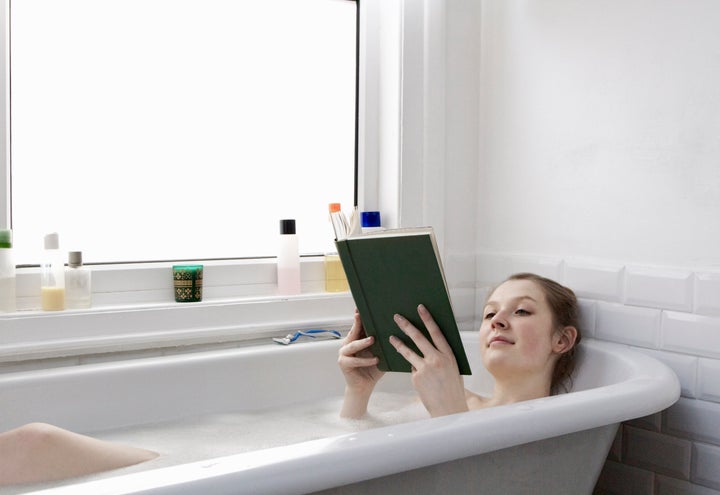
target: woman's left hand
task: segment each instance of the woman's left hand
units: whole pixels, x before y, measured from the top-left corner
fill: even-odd
[[[400,329],[412,340],[421,352],[423,356],[417,354],[397,337],[391,336],[390,341],[395,348],[412,366],[412,382],[428,412],[434,417],[460,412],[468,410],[463,380],[461,376],[452,350],[437,324],[424,306],[420,305],[418,309],[418,313],[429,333],[431,341],[426,338],[416,327],[401,315],[395,315],[395,321]]]

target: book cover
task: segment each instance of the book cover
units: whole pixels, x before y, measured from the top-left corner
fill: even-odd
[[[417,312],[418,304],[425,305],[444,334],[454,353],[461,374],[470,375],[471,371],[461,340],[448,292],[441,261],[432,228],[417,229],[394,229],[349,237],[335,242],[355,302],[367,334],[376,337],[371,351],[379,358],[379,369],[386,371],[410,372],[410,365],[389,342],[390,335],[397,336],[417,353],[421,354],[413,342],[397,326],[392,317],[397,313],[403,315],[429,339],[429,334]]]

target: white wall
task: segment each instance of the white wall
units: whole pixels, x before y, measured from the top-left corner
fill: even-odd
[[[482,0],[481,13],[473,19],[480,33],[479,148],[476,212],[477,281],[480,291],[514,271],[537,271],[569,285],[579,294],[586,335],[628,344],[659,358],[679,374],[683,398],[667,411],[623,425],[598,486],[598,493],[629,494],[720,494],[720,335],[720,88],[720,3],[713,0]],[[471,13],[473,0],[449,2],[457,12]]]
[[[568,0],[486,0],[482,2],[482,116],[478,243],[481,249],[606,258],[645,263],[682,266],[720,266],[720,24],[720,4],[713,0],[610,0],[587,2]]]

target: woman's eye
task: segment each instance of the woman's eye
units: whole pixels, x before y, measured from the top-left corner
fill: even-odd
[[[526,310],[522,309],[517,309],[516,312],[516,314],[523,316],[528,315],[530,315],[530,312]]]
[[[492,319],[494,317],[495,313],[490,312],[486,314],[484,318],[487,319]]]

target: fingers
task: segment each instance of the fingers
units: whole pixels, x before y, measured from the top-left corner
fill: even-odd
[[[398,338],[399,337],[394,336],[390,336],[389,340],[398,353],[402,355],[410,364],[413,370],[421,366],[423,362],[423,358],[418,355]]]
[[[344,343],[348,343],[352,341],[360,340],[366,336],[362,322],[360,318],[359,312],[355,309],[353,324],[344,341]]]
[[[390,342],[395,348],[415,369],[419,369],[428,359],[441,362],[448,360],[454,362],[454,354],[452,350],[439,327],[435,322],[428,310],[422,304],[418,308],[418,313],[428,331],[431,341],[408,320],[400,315],[395,315],[395,320],[398,326],[415,344],[422,355],[421,356],[416,353],[409,347],[403,343],[401,339],[395,337],[391,337]]]
[[[432,340],[428,340],[423,333],[414,326],[408,319],[401,315],[395,315],[395,322],[400,329],[413,341],[422,354],[426,356],[431,353],[437,350],[441,352],[447,352],[449,347],[442,333],[425,306],[421,305],[418,308],[418,312]],[[437,345],[436,339],[440,342],[440,346]]]
[[[349,356],[341,356],[338,363],[341,367],[345,369],[358,368],[363,368],[375,366],[378,364],[378,358],[374,356],[367,357]]]
[[[351,356],[356,354],[368,348],[372,345],[374,341],[374,337],[367,337],[362,339],[349,341],[340,348],[339,353],[341,355],[347,356]]]
[[[418,307],[418,313],[420,316],[428,331],[434,345],[439,351],[446,354],[448,353],[452,353],[452,350],[441,330],[425,306],[421,304]]]
[[[374,342],[374,337],[365,337],[365,333],[358,313],[356,309],[353,325],[347,335],[339,351],[338,364],[344,369],[367,367],[373,366],[378,364],[378,358],[370,354],[368,350]]]

